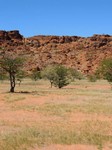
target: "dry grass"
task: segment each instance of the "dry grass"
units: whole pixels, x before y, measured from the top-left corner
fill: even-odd
[[[93,83],[91,83],[85,80],[81,81],[77,81],[66,87],[62,89],[50,88],[50,84],[46,81],[38,81],[36,86],[31,80],[26,79],[19,88],[19,86],[16,87],[16,93],[12,94],[8,93],[8,82],[6,81],[0,85],[0,108],[0,150],[29,150],[36,146],[41,147],[54,144],[69,145],[78,144],[83,145],[91,145],[95,146],[99,150],[103,150],[103,148],[107,147],[111,149],[112,141],[112,92],[107,82],[105,81],[100,81]]]

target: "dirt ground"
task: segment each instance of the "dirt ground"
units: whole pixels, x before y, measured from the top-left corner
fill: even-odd
[[[40,148],[42,149],[37,148],[31,149],[34,150],[98,150],[97,147],[93,146],[85,145],[77,144],[79,145],[53,145],[46,147]],[[111,150],[112,149],[110,146],[110,149],[108,145],[107,147],[103,148],[103,150]]]

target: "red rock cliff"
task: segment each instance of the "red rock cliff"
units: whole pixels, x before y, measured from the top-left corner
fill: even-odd
[[[15,54],[25,54],[28,59],[27,70],[31,70],[33,68],[41,68],[47,65],[52,64],[58,63],[61,64],[78,69],[85,73],[91,73],[95,71],[101,60],[107,57],[111,57],[112,55],[112,36],[108,35],[94,35],[91,37],[86,38],[82,37],[74,36],[42,36],[42,35],[26,38],[25,38],[19,33],[20,32],[16,30],[14,31],[0,31],[0,46],[5,48]]]

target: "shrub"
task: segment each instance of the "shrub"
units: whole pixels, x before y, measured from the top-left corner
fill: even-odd
[[[95,74],[92,74],[88,76],[88,80],[91,82],[96,82],[97,80],[97,78]]]
[[[65,67],[61,65],[49,65],[51,66],[47,66],[42,72],[42,77],[48,79],[50,81],[51,85],[52,88],[52,85],[57,86],[55,87],[61,88],[69,84],[68,73],[68,69]]]
[[[41,72],[35,69],[34,69],[31,74],[30,76],[32,80],[37,81],[39,79],[41,79]]]
[[[98,68],[97,73],[100,79],[101,78],[106,79],[111,85],[112,83],[112,58],[106,58],[108,59],[104,59],[101,63]]]
[[[68,71],[69,70],[65,67],[61,65],[57,65],[55,68],[55,74],[57,75],[55,75],[53,83],[56,87],[61,88],[69,84]]]

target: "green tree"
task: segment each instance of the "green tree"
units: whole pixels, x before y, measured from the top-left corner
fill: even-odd
[[[18,56],[16,57],[15,55],[15,57],[11,55],[5,55],[7,54],[3,55],[0,61],[0,66],[7,74],[8,72],[10,83],[10,92],[14,92],[14,91],[16,84],[16,78],[19,73],[22,69],[24,63],[24,59]]]
[[[83,77],[82,73],[76,70],[77,69],[69,68],[68,71],[69,77],[71,80],[72,81],[76,80],[74,79],[79,79],[79,80],[83,79]]]
[[[55,78],[56,78],[55,65],[53,66],[54,65],[50,65],[48,66],[42,70],[42,73],[41,71],[42,78],[48,79],[50,81],[51,87],[52,88]]]
[[[108,59],[104,59],[99,66],[98,70],[96,72],[97,75],[99,79],[100,78],[106,79],[112,86],[112,58],[106,58]]]
[[[0,79],[3,83],[3,80],[7,79],[7,76],[2,68],[0,68]]]
[[[61,65],[49,65],[51,66],[47,66],[42,72],[42,77],[43,77],[49,80],[51,84],[51,88],[53,84],[55,86],[57,86],[55,87],[61,88],[69,84],[68,71],[69,70],[65,67]]]
[[[48,79],[50,82],[52,88],[53,85],[59,88],[61,88],[67,85],[72,81],[74,81],[74,79],[79,79],[80,81],[83,77],[81,73],[75,69],[71,68],[66,68],[65,66],[59,65],[50,65],[48,66],[42,70],[42,78]]]
[[[68,76],[68,69],[65,67],[61,65],[57,65],[56,67],[55,65],[55,73],[56,75],[54,79],[53,83],[56,87],[61,88],[69,84],[70,82]]]
[[[30,76],[30,78],[36,82],[37,80],[41,79],[41,71],[36,70],[38,69],[33,69],[35,70],[32,70],[32,72]]]

